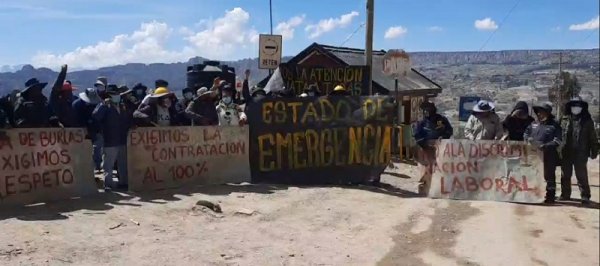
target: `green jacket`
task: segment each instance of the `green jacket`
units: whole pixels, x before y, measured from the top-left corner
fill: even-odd
[[[578,140],[572,137],[574,119],[572,115],[565,115],[561,120],[563,144],[560,150],[562,158],[585,159],[590,158],[595,159],[598,154],[599,145],[597,136],[594,127],[594,123],[590,117],[585,115],[581,117],[581,128],[579,132],[578,142],[576,145],[577,148],[573,148],[573,142]]]

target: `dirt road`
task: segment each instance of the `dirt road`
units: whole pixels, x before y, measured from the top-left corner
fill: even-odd
[[[586,209],[576,202],[550,206],[505,203],[438,200],[416,197],[416,168],[403,165],[388,170],[382,181],[387,184],[380,188],[364,187],[297,187],[256,185],[216,186],[197,188],[193,191],[173,190],[148,195],[102,194],[96,198],[32,206],[20,210],[0,210],[0,264],[9,265],[377,265],[599,265],[599,187],[598,160],[589,164],[594,204]],[[200,199],[219,203],[224,213],[208,211],[195,204]],[[574,187],[574,197],[579,191]]]

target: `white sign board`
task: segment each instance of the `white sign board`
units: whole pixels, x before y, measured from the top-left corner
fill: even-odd
[[[398,78],[407,76],[411,70],[411,66],[410,59],[408,55],[405,51],[392,49],[387,52],[384,56],[383,61],[382,59],[383,65],[383,73],[389,76],[392,76]]]
[[[0,137],[0,189],[0,208],[4,205],[23,205],[33,203],[45,202],[91,195],[98,192],[94,179],[91,151],[92,147],[91,142],[85,138],[85,130],[75,128],[63,129],[53,128],[42,128],[38,129],[10,129],[5,131],[5,137]]]
[[[472,200],[503,201],[533,203],[539,203],[543,201],[545,192],[545,183],[543,177],[543,164],[540,152],[523,142],[509,141],[476,141],[451,139],[453,140],[442,140],[437,147],[435,161],[425,166],[425,172],[431,175],[431,185],[428,197],[437,198]]]
[[[276,69],[281,62],[282,52],[282,35],[265,35],[261,34],[259,38],[259,69]]]
[[[213,126],[193,127],[146,128],[139,128],[130,132],[127,149],[129,176],[129,186],[131,191],[145,191],[194,185],[217,184],[250,182],[249,147],[249,134],[248,127],[232,126]]]

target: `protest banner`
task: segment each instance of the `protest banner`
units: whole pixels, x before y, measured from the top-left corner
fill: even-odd
[[[252,178],[253,182],[316,184],[337,183],[342,184],[363,182],[372,176],[378,176],[386,168],[391,156],[392,118],[394,114],[394,105],[390,97],[307,97],[305,98],[279,99],[267,99],[249,106],[248,116],[250,123],[251,155]]]
[[[321,95],[328,95],[338,85],[342,85],[355,96],[364,95],[368,95],[369,81],[368,77],[369,73],[366,66],[349,66],[327,67],[306,67],[293,64],[282,63],[278,66],[284,82],[284,86],[289,89],[293,89],[296,95],[300,95],[309,85],[316,85]]]
[[[250,168],[248,160],[248,127],[227,127],[208,126],[204,127],[176,127],[154,128],[138,128],[130,132],[128,140],[128,170],[130,191],[144,191],[180,187],[184,185],[218,184],[244,182],[250,182]]]
[[[544,201],[545,189],[545,183],[543,177],[543,167],[541,155],[523,142],[507,141],[490,141],[480,140],[476,141],[451,139],[453,140],[442,140],[436,150],[435,163],[425,167],[432,176],[432,181],[428,196],[435,198],[444,198],[470,200],[508,201],[513,202],[538,203]]]
[[[13,129],[4,131],[7,136],[0,138],[0,205],[21,205],[83,196],[98,193],[94,179],[91,142],[85,139],[85,133],[83,129],[63,129],[43,128],[41,129]]]

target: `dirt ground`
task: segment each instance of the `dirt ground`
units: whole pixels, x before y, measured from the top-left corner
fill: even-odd
[[[165,191],[143,195],[116,193],[100,195],[90,199],[74,200],[0,211],[0,265],[514,265],[599,265],[599,174],[597,160],[589,163],[594,204],[584,208],[576,201],[550,206],[492,202],[437,200],[419,197],[415,195],[417,182],[416,167],[400,164],[394,169],[388,169],[382,180],[385,184],[379,188],[363,186],[349,187],[302,187],[259,185],[227,185]],[[223,213],[215,213],[196,205],[197,200],[207,200],[220,203]],[[577,196],[579,192],[575,184],[572,196]]]

